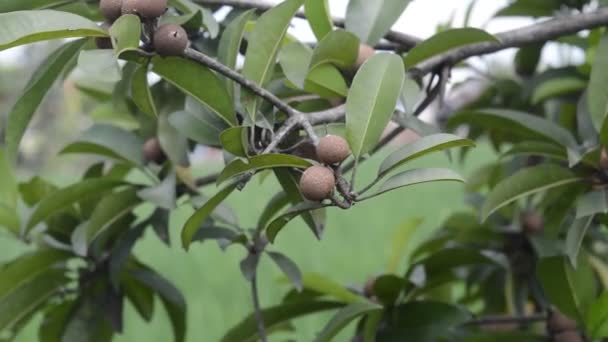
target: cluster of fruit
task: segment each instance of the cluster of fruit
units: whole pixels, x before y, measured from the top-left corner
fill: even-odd
[[[318,165],[312,166],[305,170],[299,182],[301,194],[310,201],[321,201],[330,197],[336,185],[336,179],[334,170],[329,167],[341,164],[351,153],[348,143],[344,138],[334,135],[327,135],[321,139],[316,147],[316,159],[326,165]]]
[[[167,8],[167,0],[100,0],[100,11],[107,21],[102,24],[102,28],[109,29],[114,21],[123,15],[138,15],[142,20],[155,23],[158,18],[164,14]],[[151,41],[154,49],[160,56],[170,56],[181,55],[187,47],[189,40],[186,32],[181,26],[174,24],[164,24],[156,28],[152,34]],[[96,40],[98,48],[112,48],[112,43],[110,38],[101,38]]]

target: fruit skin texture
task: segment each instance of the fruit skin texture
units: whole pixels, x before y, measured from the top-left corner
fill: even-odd
[[[333,135],[326,135],[325,137],[321,138],[318,144],[316,149],[316,153],[320,161],[326,164],[331,165],[340,163],[344,161],[351,153],[348,143],[345,139],[339,136]]]
[[[333,171],[323,166],[312,166],[305,170],[299,182],[301,194],[307,199],[311,201],[322,201],[330,196],[335,186],[336,180]]]
[[[547,327],[550,332],[554,334],[557,334],[565,332],[576,331],[576,326],[577,328],[576,322],[558,311],[552,311],[548,319],[547,323]],[[563,341],[568,341],[567,339]]]
[[[365,62],[375,54],[375,52],[374,48],[366,44],[360,44],[358,56],[355,65],[357,69],[361,67]]]
[[[584,341],[580,334],[576,331],[566,331],[555,335],[553,341],[558,342],[582,342]]]
[[[608,149],[607,151],[605,147],[601,149],[600,164],[600,168],[603,170],[608,170]]]
[[[99,8],[101,13],[103,17],[110,21],[113,21],[120,17],[122,9],[122,4],[123,0],[100,0]]]
[[[186,31],[181,26],[174,24],[166,24],[159,27],[155,32],[153,41],[156,52],[162,56],[177,56],[182,54],[188,45],[188,39]]]
[[[98,49],[112,49],[113,47],[111,38],[107,37],[96,37],[95,40],[96,45]],[[111,23],[107,21],[105,21],[99,26],[106,31],[110,31],[109,30],[111,26]]]
[[[159,17],[164,14],[167,6],[167,0],[122,0],[122,9],[121,11],[123,15],[127,14],[131,14],[138,15],[144,18],[149,19],[155,18]]]
[[[160,142],[158,138],[154,137],[149,139],[144,143],[143,150],[145,160],[150,162],[154,162],[158,164],[163,163],[166,157],[161,147]]]
[[[520,219],[522,226],[523,231],[528,234],[538,234],[543,232],[544,228],[544,221],[542,217],[539,212],[533,211],[527,211],[522,213]]]

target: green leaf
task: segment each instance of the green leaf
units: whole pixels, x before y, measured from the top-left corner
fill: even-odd
[[[309,72],[304,83],[304,90],[309,92],[318,94],[322,97],[327,98],[346,97],[348,93],[348,86],[343,76],[335,66],[328,64],[324,64],[318,66]]]
[[[52,193],[41,201],[33,211],[26,226],[25,233],[39,223],[45,220],[58,212],[66,209],[78,202],[93,197],[98,196],[99,194],[123,184],[122,182],[111,179],[97,178],[91,178],[69,186]]]
[[[576,218],[582,218],[590,216],[597,214],[604,214],[608,213],[608,194],[604,188],[600,190],[592,191],[587,193],[578,199],[576,207]]]
[[[521,198],[540,192],[576,182],[581,181],[581,178],[577,176],[567,169],[556,165],[547,164],[520,170],[511,176],[503,180],[493,188],[486,198],[485,202],[481,209],[481,216],[484,221],[493,213],[499,209]]]
[[[407,250],[409,244],[413,242],[412,240],[419,228],[424,221],[424,219],[420,217],[414,217],[405,220],[399,224],[394,233],[391,240],[390,256],[387,263],[387,273],[396,273],[400,263]]]
[[[172,127],[176,129],[180,134],[190,139],[203,145],[212,146],[218,146],[220,142],[221,132],[228,126],[224,123],[219,123],[207,121],[205,115],[198,115],[188,111],[180,111],[169,114],[168,120]]]
[[[558,256],[541,259],[538,265],[537,274],[548,300],[558,308],[560,312],[578,321],[583,326],[584,313],[590,304],[594,302],[596,294],[595,281],[593,271],[585,255],[581,253],[577,262],[578,266],[575,270],[565,256]]]
[[[141,317],[147,322],[151,321],[154,310],[154,294],[152,290],[131,277],[125,277],[123,276],[121,280],[121,287],[126,297],[133,305]]]
[[[304,289],[312,290],[331,297],[344,303],[356,303],[365,301],[364,298],[357,295],[338,283],[317,273],[306,273],[302,275]]]
[[[270,257],[288,278],[294,286],[298,291],[302,291],[303,288],[302,275],[297,265],[290,259],[284,255],[280,253],[276,252],[267,252]]]
[[[598,298],[589,308],[586,315],[586,329],[590,337],[595,339],[599,339],[604,337],[608,337],[608,292],[606,292]]]
[[[560,78],[552,78],[542,83],[535,89],[532,95],[532,104],[536,105],[548,99],[574,93],[575,94],[581,92],[587,86],[587,82],[582,79],[574,77],[562,77]]]
[[[56,305],[49,310],[46,311],[42,323],[39,328],[38,333],[39,342],[52,342],[61,341],[65,329],[70,317],[74,310],[75,302],[74,300],[69,300]]]
[[[331,341],[335,335],[336,335],[353,320],[365,314],[377,312],[382,310],[382,306],[374,303],[366,302],[358,303],[351,304],[339,310],[327,324],[315,339],[316,342],[320,342]]]
[[[238,183],[234,183],[226,186],[210,199],[199,209],[192,215],[188,219],[184,225],[181,233],[182,245],[185,249],[188,249],[196,234],[201,227],[204,221],[207,219],[220,203],[224,201],[237,187]]]
[[[296,86],[301,89],[304,88],[305,81],[309,71],[308,67],[312,57],[312,51],[310,47],[300,42],[294,42],[284,46],[280,51],[278,56],[278,60],[287,79]]]
[[[459,340],[459,342],[510,342],[514,341],[523,342],[542,342],[546,341],[546,337],[527,332],[516,331],[518,332],[479,332],[472,334],[466,336]]]
[[[306,202],[302,202],[290,208],[287,212],[282,214],[273,220],[266,228],[266,236],[271,243],[274,243],[275,239],[278,234],[285,226],[288,223],[295,218],[299,216],[326,207],[327,206],[319,203]],[[318,232],[315,233],[319,239]]]
[[[152,61],[153,65],[152,71],[160,76],[184,92],[208,107],[211,111],[224,120],[228,125],[236,125],[236,114],[230,97],[223,83],[213,72],[206,68],[201,66],[195,62],[176,57],[170,57],[166,58],[158,57],[154,57]]]
[[[139,65],[131,78],[131,95],[134,102],[141,111],[154,117],[158,116],[157,110],[153,100],[147,77],[148,69],[148,65]]]
[[[0,147],[0,205],[4,206],[8,209],[16,209],[17,203],[19,196],[19,192],[17,182],[12,166],[4,149]]]
[[[0,203],[0,227],[3,227],[7,229],[11,232],[16,236],[20,235],[20,230],[21,226],[19,217],[15,211],[15,208],[12,208]]]
[[[379,42],[382,37],[387,33],[402,14],[412,0],[378,0],[374,1],[364,0],[351,0],[348,4],[346,16],[345,26],[347,30],[356,34],[362,41],[372,46]]]
[[[325,301],[316,301],[301,301],[282,304],[261,310],[261,314],[266,328],[270,330],[277,326],[294,319],[319,312],[336,309],[341,307],[345,304],[335,302]],[[254,314],[251,314],[237,325],[229,330],[220,341],[224,342],[254,342],[258,341],[257,321]]]
[[[257,229],[264,229],[268,224],[273,217],[281,210],[291,202],[289,196],[286,191],[281,191],[273,196],[268,203],[260,215],[258,220]]]
[[[249,21],[254,12],[252,9],[243,13],[231,21],[222,34],[218,48],[217,57],[219,62],[232,69],[235,69],[237,65],[237,60],[242,40],[244,36],[246,23]],[[236,86],[231,79],[225,79],[227,89],[230,96],[232,99],[234,96]]]
[[[520,155],[530,155],[541,156],[555,159],[560,160],[567,161],[568,157],[566,151],[563,147],[559,146],[549,143],[533,141],[525,141],[520,143],[516,144],[509,150],[502,155],[504,157]]]
[[[45,249],[24,254],[6,263],[0,264],[0,276],[3,280],[0,283],[0,299],[44,272],[58,264],[66,261],[71,257],[68,253],[61,251],[49,249]]]
[[[158,207],[169,210],[172,210],[176,208],[176,190],[177,180],[175,171],[171,171],[160,184],[140,190],[136,194],[143,200],[150,202]]]
[[[189,167],[189,160],[188,155],[189,147],[188,142],[185,136],[181,135],[179,131],[170,123],[168,115],[162,113],[158,118],[158,126],[157,133],[162,150],[173,164],[183,167]]]
[[[0,51],[4,50],[17,46],[44,40],[79,37],[102,37],[108,35],[96,23],[80,16],[65,12],[50,10],[37,10],[33,11],[19,11],[0,14]]]
[[[572,264],[576,269],[579,252],[581,248],[585,235],[593,220],[593,215],[588,217],[575,219],[572,225],[568,230],[566,238],[565,246],[566,252]]]
[[[328,33],[332,32],[333,28],[333,24],[330,13],[328,2],[328,0],[305,0],[304,4],[306,17],[311,28],[314,34],[317,39],[317,41],[321,41]]]
[[[54,7],[66,2],[66,0],[20,0],[18,1],[3,1],[0,5],[0,13],[27,10],[50,8]]]
[[[39,306],[43,304],[63,286],[69,281],[61,269],[48,269],[29,281],[21,285],[11,292],[0,298],[0,330],[4,330],[11,327],[18,322],[33,313]]]
[[[219,137],[221,144],[226,151],[236,156],[243,157],[248,157],[247,148],[247,141],[248,127],[239,126],[235,127],[229,128],[222,132]]]
[[[373,146],[377,143],[394,112],[396,104],[400,94],[405,75],[403,64],[398,56],[390,54],[376,54],[367,61],[359,70],[355,77],[346,102],[346,116],[347,138],[354,155],[357,159],[371,150]]]
[[[112,25],[109,31],[112,39],[113,46],[117,56],[120,56],[121,53],[127,50],[134,50],[138,49],[142,31],[141,27],[142,27],[140,19],[137,15],[127,14],[119,17]]]
[[[357,37],[351,33],[340,29],[329,33],[318,43],[313,52],[309,68],[311,70],[322,64],[329,63],[344,69],[352,66],[356,62],[359,50],[359,41]]]
[[[386,306],[393,306],[397,301],[402,292],[405,288],[408,283],[404,278],[391,274],[386,274],[378,277],[374,280],[372,289],[373,295],[377,298],[379,302]]]
[[[5,133],[6,152],[8,160],[12,161],[16,160],[18,147],[24,133],[36,110],[55,81],[63,72],[71,59],[75,58],[77,54],[83,46],[86,40],[79,40],[65,45],[57,49],[42,63],[34,73],[21,95],[9,114]],[[0,28],[4,23],[0,18]],[[1,27],[0,32],[6,32]]]
[[[304,0],[287,0],[272,8],[259,17],[252,32],[248,38],[248,47],[242,72],[244,77],[263,87],[268,83],[272,76],[280,46],[292,19]],[[245,101],[247,111],[252,122],[256,122],[256,117],[260,102],[257,96],[246,92]]]
[[[425,168],[423,169],[415,169],[406,171],[395,175],[382,184],[380,188],[373,194],[367,197],[360,199],[362,200],[372,198],[380,195],[386,192],[392,191],[400,188],[423,183],[442,181],[449,181],[466,182],[457,172],[448,169],[434,168]]]
[[[608,55],[608,34],[604,34],[595,52],[596,59],[595,57],[592,67],[588,89],[586,94],[587,96],[588,107],[592,120],[594,126],[598,132],[601,132],[606,118],[608,102],[608,94],[606,90],[608,86],[608,60],[599,56],[604,56]]]
[[[407,53],[404,59],[405,66],[409,69],[426,60],[445,52],[459,47],[476,43],[489,42],[498,43],[499,39],[483,30],[472,28],[458,28],[443,31],[420,43]]]
[[[474,147],[475,143],[471,140],[459,137],[455,135],[441,133],[422,137],[406,145],[399,150],[389,155],[382,163],[378,172],[378,178],[382,177],[396,168],[412,160],[423,156],[430,153],[456,147]]]
[[[137,196],[137,192],[135,188],[129,188],[119,192],[111,193],[101,199],[94,209],[88,222],[84,223],[75,230],[72,235],[72,245],[77,255],[86,256],[89,244],[97,237],[126,214],[131,213],[133,209],[141,203],[141,199]]]
[[[224,168],[217,179],[217,183],[220,184],[227,180],[243,174],[250,171],[258,171],[264,169],[284,167],[300,168],[303,169],[311,166],[312,164],[306,160],[295,156],[283,154],[265,154],[263,155],[259,155],[249,158],[247,163],[239,159],[234,160]]]
[[[87,75],[91,79],[96,82],[112,84],[120,80],[122,76],[119,64],[112,51],[103,49],[105,50],[85,50],[80,52],[78,59],[78,69]]]
[[[559,10],[563,3],[559,0],[516,0],[504,8],[497,12],[495,16],[499,17],[502,16],[519,16],[528,17],[526,16],[537,17],[552,16],[555,11]]]
[[[81,134],[77,141],[65,147],[60,153],[63,154],[71,153],[86,154],[93,154],[102,156],[127,162],[137,166],[143,165],[143,141],[138,137],[130,132],[114,126],[103,124],[96,124]]]

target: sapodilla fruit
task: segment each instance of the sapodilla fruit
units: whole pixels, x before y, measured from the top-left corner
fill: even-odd
[[[159,164],[163,163],[166,158],[161,146],[159,139],[155,137],[149,139],[144,143],[143,150],[144,158],[146,161],[153,162]]]
[[[99,7],[101,13],[104,18],[111,22],[115,20],[121,16],[122,10],[122,0],[100,0]]]
[[[561,333],[567,331],[576,331],[577,326],[575,321],[569,318],[560,312],[558,311],[552,311],[547,321],[547,327],[550,332],[556,334]]]
[[[312,166],[307,169],[303,173],[299,183],[301,194],[307,199],[311,201],[322,201],[330,196],[335,186],[336,180],[332,170],[323,166]]]
[[[143,18],[150,19],[156,18],[161,16],[165,13],[167,6],[167,0],[122,0],[122,6],[121,11],[123,15],[127,14],[131,14],[138,15]]]
[[[576,331],[565,331],[554,336],[553,342],[557,342],[585,342],[584,341],[580,334]]]
[[[318,144],[316,148],[316,154],[320,161],[326,164],[331,165],[340,163],[344,161],[351,153],[348,143],[345,139],[339,136],[333,135],[327,135],[320,139]]]
[[[361,67],[365,62],[375,54],[375,52],[374,48],[366,44],[362,43],[361,45],[360,43],[358,55],[355,65],[357,69]]]
[[[175,24],[164,24],[157,29],[154,35],[154,47],[157,53],[162,56],[174,56],[181,55],[188,46],[188,39],[186,31],[179,25]]]
[[[523,231],[528,234],[535,234],[542,233],[544,226],[544,221],[542,217],[538,212],[534,211],[526,211],[521,214],[520,219]]]
[[[600,161],[599,163],[602,170],[608,170],[608,152],[604,146],[601,150]]]

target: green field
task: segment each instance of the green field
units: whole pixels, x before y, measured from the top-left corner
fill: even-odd
[[[432,234],[433,230],[444,217],[454,210],[463,207],[463,185],[453,183],[437,183],[420,185],[396,191],[359,205],[348,211],[329,209],[327,226],[323,242],[316,241],[306,226],[298,219],[289,224],[281,234],[273,247],[295,260],[303,272],[316,272],[330,277],[346,285],[361,284],[370,276],[383,271],[386,266],[392,235],[398,225],[408,218],[425,217],[424,225],[418,230],[419,236]],[[191,212],[188,208],[182,208],[173,213],[171,225],[172,248],[167,248],[150,231],[136,247],[136,255],[175,283],[184,292],[188,305],[188,324],[187,341],[218,341],[224,332],[243,318],[251,309],[250,292],[240,273],[238,263],[245,253],[241,247],[233,247],[224,253],[213,243],[195,245],[186,253],[178,244],[181,225]],[[256,178],[241,192],[232,194],[228,202],[237,213],[242,226],[253,226],[265,203],[279,188],[270,176],[262,184]],[[125,332],[115,341],[172,341],[172,331],[162,307],[157,301],[153,321],[149,324],[142,321],[128,305],[125,312]],[[276,281],[282,274],[269,260],[263,259],[260,271],[260,287],[262,304],[266,306],[278,303],[288,287]],[[487,148],[477,148],[469,155],[466,169],[450,163],[445,154],[437,154],[412,163],[410,167],[428,167],[449,166],[467,174],[492,156]],[[311,341],[329,317],[324,315],[301,319],[296,322],[297,331],[291,340],[300,341]],[[0,261],[8,259],[23,251],[23,246],[0,236]],[[360,185],[373,176],[381,157],[377,156],[360,170]],[[19,337],[16,341],[36,341],[36,328],[41,318],[37,318]],[[347,334],[342,334],[335,341],[347,341]]]

